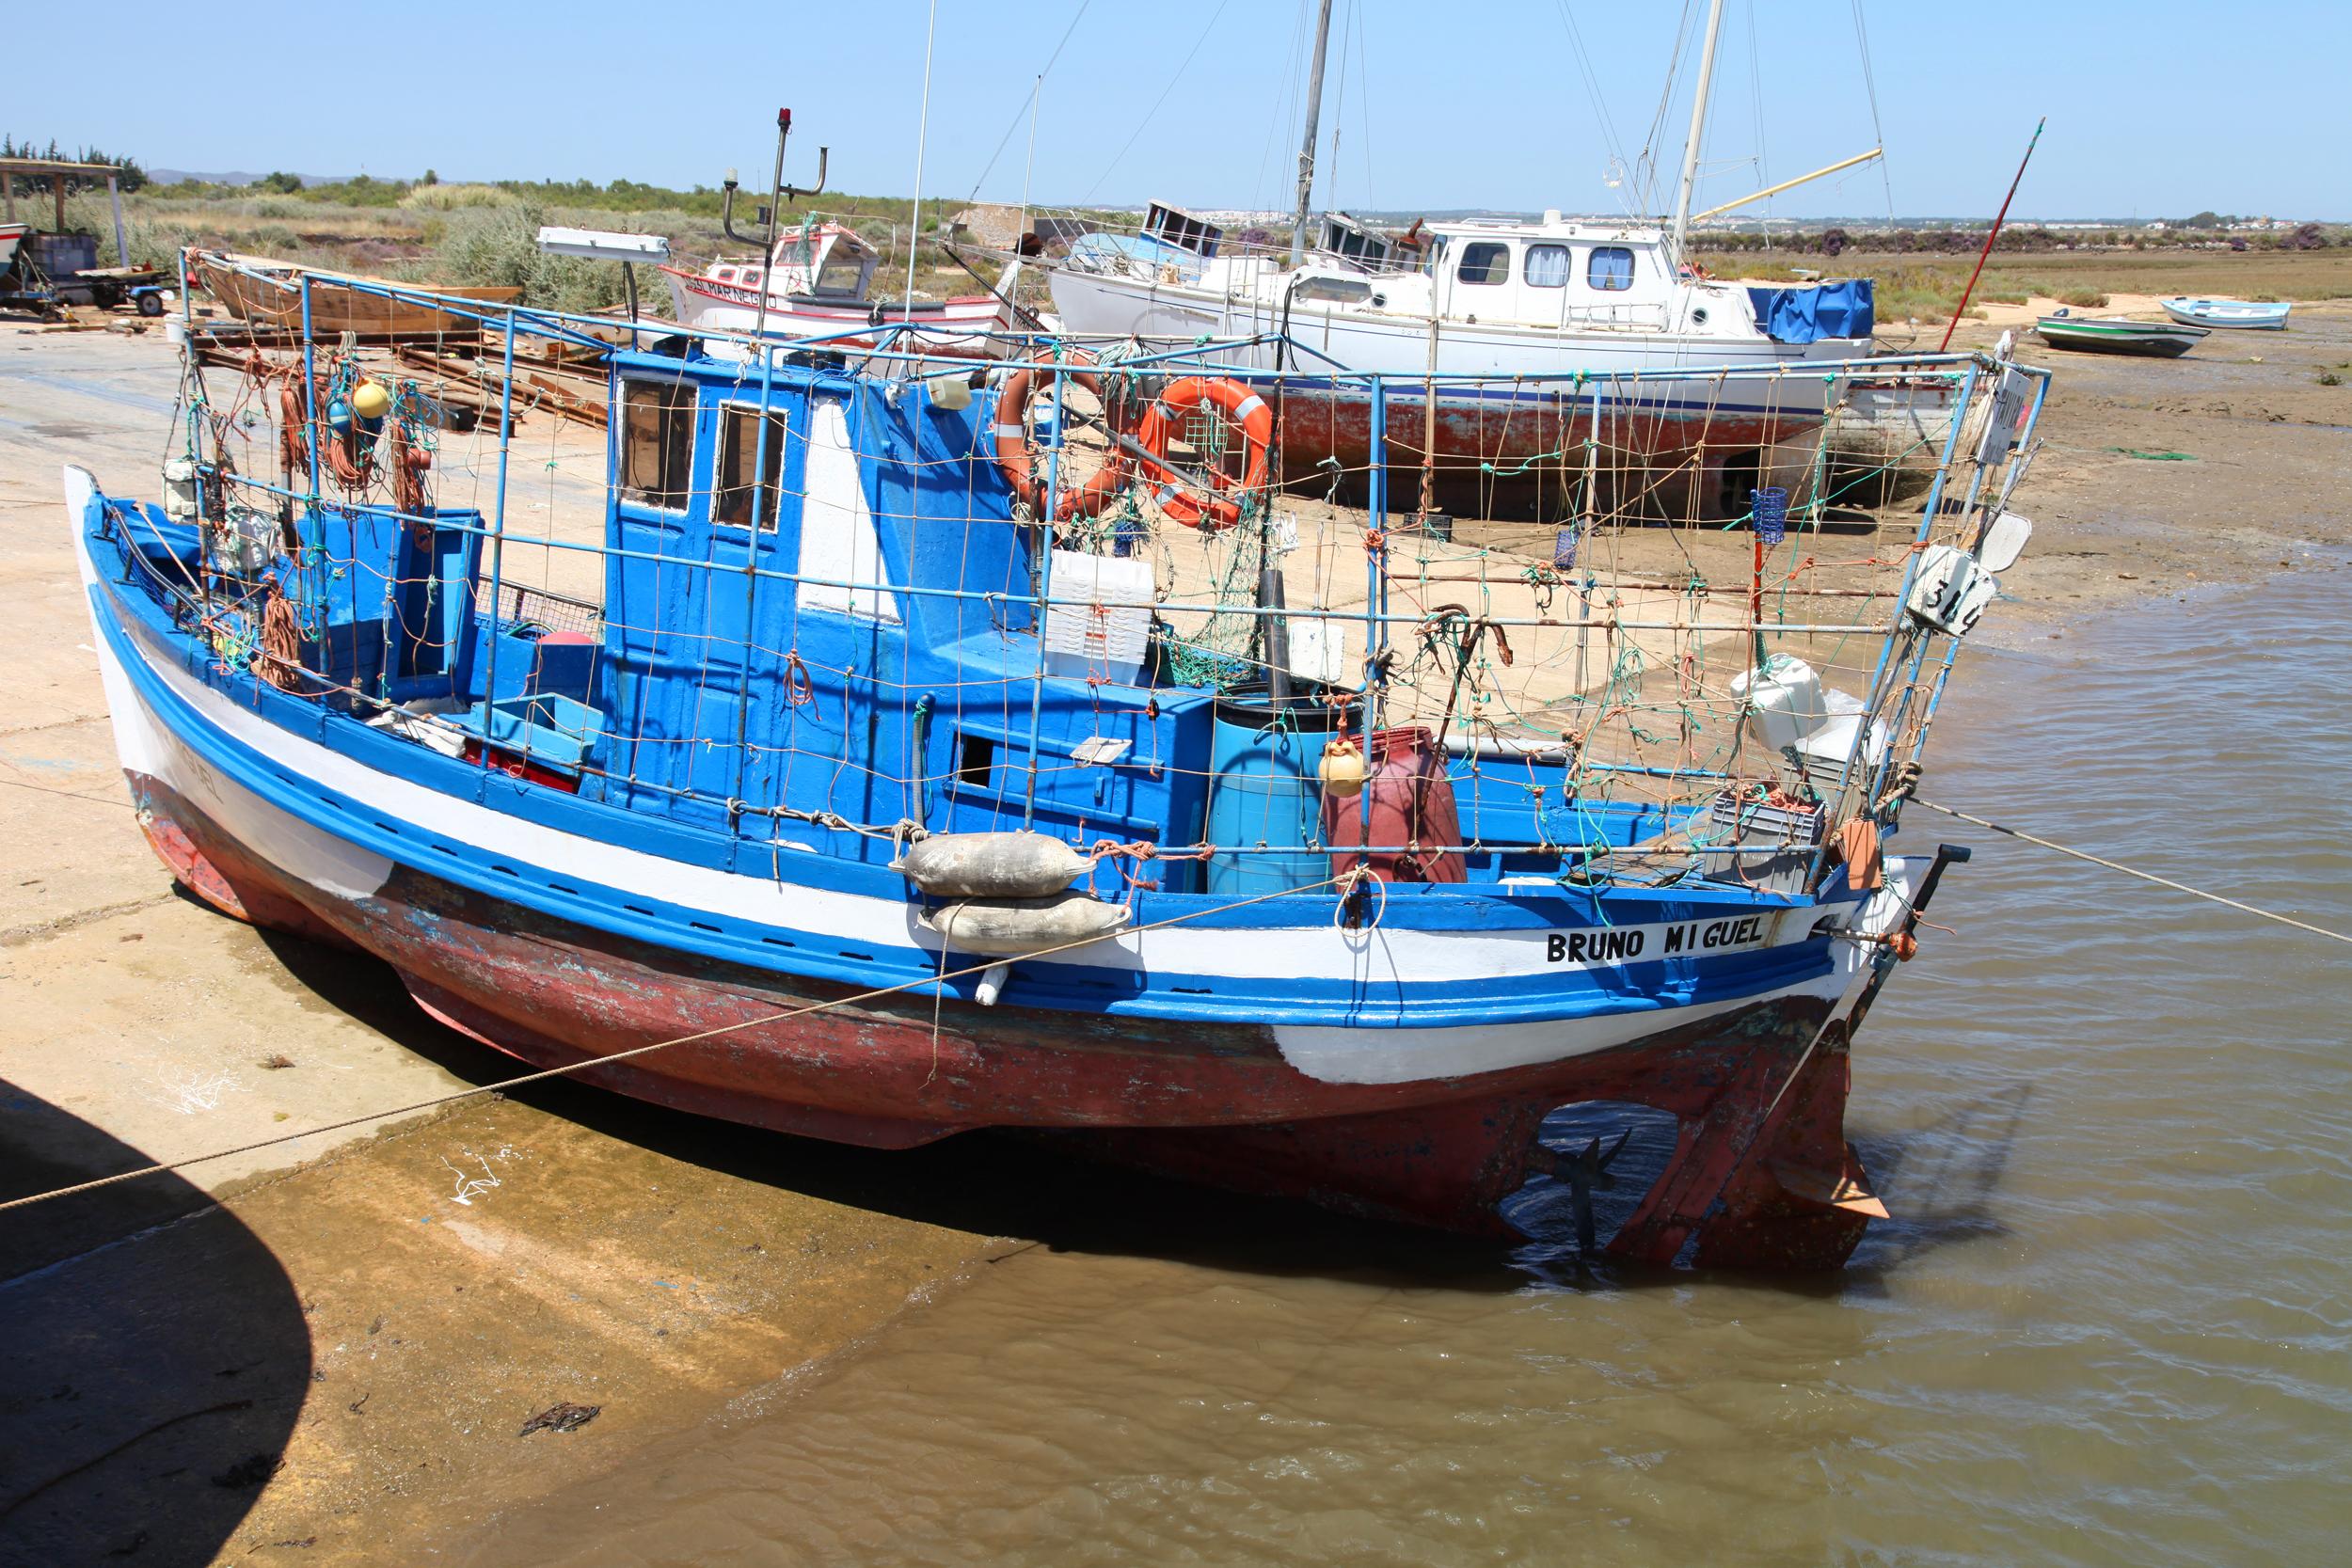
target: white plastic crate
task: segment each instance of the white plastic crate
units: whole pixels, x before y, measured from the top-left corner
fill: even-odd
[[[1153,567],[1148,557],[1116,558],[1057,550],[1050,555],[1044,639],[1048,674],[1132,685],[1139,680],[1147,653],[1152,606],[1156,603]]]

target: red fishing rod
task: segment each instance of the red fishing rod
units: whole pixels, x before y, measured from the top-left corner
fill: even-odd
[[[2044,116],[2038,123],[2024,158],[1979,258],[1965,290],[1947,327],[1938,352],[1947,351],[1959,322],[1963,318],[1987,259],[2005,222],[2007,214],[2046,121]]]

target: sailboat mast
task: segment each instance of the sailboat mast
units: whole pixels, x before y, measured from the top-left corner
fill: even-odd
[[[1299,170],[1291,259],[1294,267],[1303,259],[1311,196],[1320,106],[1333,0],[1321,0],[1306,106],[1304,134],[1299,157]]]
[[[1711,85],[1712,71],[1724,8],[1723,0],[1711,0],[1708,21],[1701,58],[1690,128],[1685,150],[1672,234],[1672,252],[1677,268],[1681,265]]]

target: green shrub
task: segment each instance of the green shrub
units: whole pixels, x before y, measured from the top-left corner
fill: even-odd
[[[403,208],[434,212],[447,212],[463,209],[520,205],[521,198],[495,185],[477,183],[442,184],[430,182],[411,188],[398,204]]]
[[[621,266],[582,258],[547,255],[538,248],[536,236],[546,215],[538,206],[519,199],[499,206],[465,208],[453,212],[448,220],[448,236],[428,270],[437,280],[458,284],[520,287],[520,303],[553,309],[586,312],[623,303],[627,293]]]

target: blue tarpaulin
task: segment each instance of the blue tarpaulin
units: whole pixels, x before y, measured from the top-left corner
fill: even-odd
[[[1775,341],[1794,344],[1809,343],[1824,338],[1868,338],[1874,330],[1874,287],[1871,279],[1862,278],[1795,287],[1749,289],[1758,324]]]

